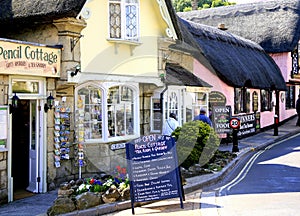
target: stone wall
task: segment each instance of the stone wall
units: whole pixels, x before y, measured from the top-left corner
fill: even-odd
[[[7,203],[8,199],[8,186],[7,169],[7,151],[0,151],[0,204]]]

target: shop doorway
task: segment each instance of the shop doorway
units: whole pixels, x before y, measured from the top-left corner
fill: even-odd
[[[39,152],[39,113],[38,109],[37,100],[20,100],[18,104],[18,108],[14,112],[12,116],[12,168],[13,186],[13,190],[14,196],[21,193],[28,194],[27,192],[35,193],[39,192],[40,183],[39,166],[40,168],[39,159],[40,161]]]

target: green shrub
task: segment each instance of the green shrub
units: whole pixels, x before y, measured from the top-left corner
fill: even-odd
[[[178,158],[179,165],[187,169],[191,166],[195,164],[200,164],[201,167],[206,164],[213,156],[215,152],[219,147],[220,141],[218,137],[213,128],[212,128],[207,124],[201,121],[192,121],[185,123],[182,127],[178,127],[172,134],[175,138],[176,142]]]

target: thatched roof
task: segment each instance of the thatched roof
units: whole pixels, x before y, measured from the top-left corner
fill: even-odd
[[[271,53],[289,52],[294,50],[300,38],[300,1],[296,0],[276,0],[270,1],[264,1],[246,4],[239,4],[230,6],[220,7],[194,11],[177,13],[181,18],[198,23],[216,27],[220,24],[225,24],[227,31],[253,41],[261,45],[266,52]]]
[[[174,63],[167,63],[166,66],[166,83],[170,85],[192,86],[203,87],[213,87],[207,83],[196,76],[191,72],[184,68],[178,64]]]
[[[216,74],[225,82],[230,86],[241,87],[245,86],[256,88],[267,88],[285,90],[285,83],[277,66],[269,56],[256,44],[233,35],[211,28],[182,20],[176,14],[172,6],[171,0],[166,0],[166,4],[178,35],[178,40],[175,46],[170,46],[170,49],[175,49],[190,53],[209,70]],[[6,0],[0,0],[0,24],[31,22],[51,22],[52,20],[67,17],[76,17],[80,12],[86,0]]]
[[[53,19],[57,19],[67,17],[76,17],[80,12],[86,1],[87,0],[0,0],[0,24],[4,24],[18,22],[16,23],[28,22],[35,21],[33,22],[52,21]]]
[[[203,55],[218,77],[230,86],[237,87],[245,87],[263,89],[269,89],[286,90],[286,85],[279,68],[271,57],[257,44],[251,41],[218,29],[204,25],[177,18],[178,23],[177,23],[182,35],[181,36],[183,43],[181,43],[171,46],[171,48],[178,49],[187,52],[190,50],[197,60],[197,54],[196,50]]]

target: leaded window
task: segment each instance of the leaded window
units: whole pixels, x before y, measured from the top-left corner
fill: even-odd
[[[109,28],[110,38],[113,39],[136,40],[138,40],[138,33],[139,7],[138,0],[110,0],[109,3]]]

